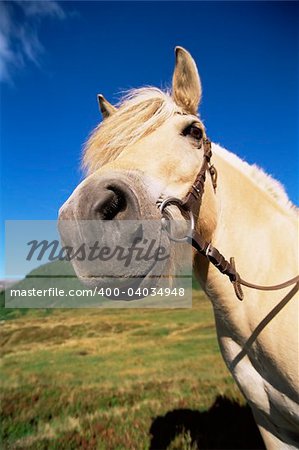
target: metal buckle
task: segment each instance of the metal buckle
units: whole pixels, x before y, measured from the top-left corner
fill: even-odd
[[[162,226],[168,233],[170,239],[176,242],[186,242],[191,235],[192,235],[192,231],[194,230],[195,224],[194,217],[192,211],[186,208],[182,200],[178,198],[174,197],[169,197],[165,199],[164,199],[159,206],[162,216],[166,214],[166,217],[162,217]],[[190,229],[189,234],[181,238],[175,237],[174,238],[171,234],[171,227],[169,227],[167,222],[171,222],[167,216],[167,212],[165,212],[166,207],[170,205],[172,205],[177,206],[181,213],[183,212],[188,213],[190,220]]]

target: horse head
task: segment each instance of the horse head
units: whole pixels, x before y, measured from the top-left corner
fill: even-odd
[[[87,234],[100,222],[109,221],[109,227],[113,226],[112,221],[123,224],[140,220],[160,223],[161,215],[157,205],[164,197],[173,196],[180,199],[185,196],[195,178],[203,158],[203,143],[206,136],[205,128],[197,113],[202,94],[201,83],[196,65],[190,54],[183,48],[177,47],[175,51],[176,57],[171,93],[151,87],[132,90],[125,96],[117,107],[110,104],[103,95],[97,96],[103,120],[91,135],[85,147],[83,162],[87,175],[60,209],[59,218],[60,223],[74,222],[74,227],[68,226],[68,232],[62,231],[63,241],[72,244],[87,233],[78,227],[78,223],[92,223]],[[201,229],[201,233],[209,239],[212,235],[216,217],[212,185],[209,179],[206,184],[203,205],[197,224]],[[144,277],[152,267],[152,261],[140,263],[136,265],[131,264],[122,276]],[[96,282],[86,263],[73,260],[73,264],[79,278],[86,282]],[[109,246],[117,246],[118,233],[109,231]],[[130,225],[120,233],[123,240],[125,235],[137,233],[137,228]],[[182,219],[181,213],[175,207],[169,207],[170,215],[175,219]],[[162,274],[166,263],[156,264],[156,273]],[[173,268],[178,259],[178,252],[169,263]],[[155,236],[160,235],[160,230],[150,229]],[[98,280],[103,275],[98,264]],[[156,247],[161,244],[161,235],[156,241]],[[115,261],[111,261],[111,265],[115,266]]]

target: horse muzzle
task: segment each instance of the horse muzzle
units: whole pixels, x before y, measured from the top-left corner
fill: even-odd
[[[134,220],[139,219],[141,215],[140,208],[136,193],[129,187],[129,180],[125,178],[121,179],[119,176],[115,179],[110,177],[100,178],[93,176],[89,177],[80,184],[69,198],[60,209],[59,214],[59,220],[111,220],[115,219],[122,220]]]
[[[93,175],[89,177],[80,184],[61,208],[59,214],[58,226],[63,247],[79,279],[89,286],[102,286],[121,285],[143,280],[147,278],[159,278],[164,271],[169,257],[168,250],[167,235],[162,233],[160,217],[157,207],[147,195],[145,187],[140,179],[115,174],[113,177],[97,177]]]

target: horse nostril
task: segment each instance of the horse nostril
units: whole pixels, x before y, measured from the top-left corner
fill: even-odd
[[[111,186],[107,186],[99,201],[95,204],[94,210],[98,218],[102,220],[111,220],[115,218],[120,212],[125,210],[127,205],[126,199],[125,197],[125,193],[119,189]]]

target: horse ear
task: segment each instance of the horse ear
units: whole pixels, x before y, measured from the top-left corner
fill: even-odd
[[[102,94],[98,94],[98,96],[97,97],[100,110],[103,116],[103,119],[105,119],[115,113],[117,110],[113,105],[108,102]]]
[[[196,115],[201,98],[202,91],[201,84],[196,64],[190,54],[183,47],[175,47],[176,63],[173,76],[172,89],[172,95],[175,102],[185,110],[190,113]]]

